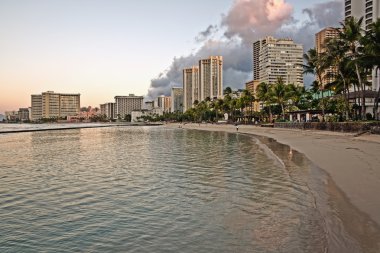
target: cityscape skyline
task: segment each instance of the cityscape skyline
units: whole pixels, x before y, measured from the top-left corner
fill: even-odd
[[[243,56],[247,47],[239,41],[245,38],[234,29],[226,17],[233,17],[233,13],[242,1],[222,1],[194,2],[190,4],[184,2],[178,3],[174,1],[164,5],[150,1],[135,4],[113,1],[109,5],[102,1],[86,1],[58,3],[33,1],[27,2],[1,1],[0,6],[0,26],[5,32],[6,39],[0,42],[0,53],[4,56],[0,60],[0,113],[10,110],[30,106],[30,95],[41,91],[56,90],[65,93],[82,93],[81,105],[98,106],[116,95],[122,95],[132,93],[153,98],[156,94],[169,95],[172,87],[182,87],[182,82],[169,75],[177,60],[189,59],[189,55],[198,61],[201,56],[220,55],[225,58],[224,86],[239,85],[241,89],[252,76],[250,55]],[[334,8],[333,3],[343,4],[342,1],[324,1],[270,0],[243,1],[249,4],[264,5],[272,10],[263,20],[278,19],[280,23],[273,22],[277,29],[268,30],[268,36],[275,31],[286,37],[282,32],[291,26],[302,28],[304,23],[312,16],[318,23],[320,18],[319,8],[323,5]],[[176,20],[182,20],[180,15],[175,11],[185,7],[205,15],[199,15],[186,25],[191,29],[175,30],[185,24],[177,24]],[[150,36],[141,32],[154,21],[162,28],[154,32],[150,29],[145,30]],[[127,9],[128,13],[139,10],[128,18],[123,18],[122,11]],[[235,57],[227,57],[236,49],[241,48],[241,53]],[[151,13],[148,21],[143,21],[139,14],[146,10],[144,17]],[[165,17],[153,13],[154,10],[163,10]],[[146,37],[154,36],[154,47],[149,45],[153,42]],[[170,16],[168,9],[174,11],[175,15]],[[139,19],[142,21],[137,25],[132,22]],[[227,43],[234,44],[231,48],[226,48]],[[246,72],[240,70],[240,68],[251,68]],[[183,76],[180,68],[178,75]],[[282,27],[280,31],[275,30]]]

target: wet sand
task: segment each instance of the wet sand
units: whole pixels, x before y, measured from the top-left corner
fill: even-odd
[[[298,130],[288,129],[264,128],[253,126],[239,125],[239,133],[245,133],[272,138],[280,143],[288,145],[293,149],[303,154],[314,164],[329,174],[333,181],[346,197],[358,210],[366,215],[379,226],[380,220],[380,135],[364,135],[356,137],[354,134],[346,133],[340,133],[325,131]],[[237,132],[236,127],[232,125],[198,124],[181,125],[182,128],[215,131]],[[178,128],[180,124],[170,124],[166,126]]]

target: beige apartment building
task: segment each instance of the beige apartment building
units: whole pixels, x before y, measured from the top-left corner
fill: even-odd
[[[200,102],[200,96],[199,75],[199,69],[196,65],[192,67],[183,69],[183,101],[184,111],[188,110],[188,109],[192,108],[194,101],[197,100]]]
[[[40,95],[31,95],[31,120],[37,120],[43,118],[64,118],[68,116],[74,116],[80,113],[80,94],[73,94],[55,93],[52,91],[48,91],[43,93]]]
[[[172,98],[169,96],[165,96],[164,99],[164,112],[166,113],[170,113],[172,110],[171,106],[172,104]]]
[[[258,86],[260,82],[256,80],[252,80],[250,81],[245,83],[245,87],[251,94],[252,95],[256,97],[257,86]],[[256,101],[253,103],[253,107],[252,110],[255,111],[260,111],[260,103]]]
[[[253,43],[253,74],[254,80],[258,80],[259,82],[274,83],[276,82],[278,77],[282,78],[286,84],[292,83],[299,86],[303,86],[303,70],[302,66],[303,62],[303,45],[294,43],[292,39],[278,39],[268,36]]]
[[[199,65],[188,68],[183,69],[183,110],[185,111],[193,107],[193,105],[196,100],[200,102],[206,99],[206,98],[210,98],[211,100],[223,97],[223,56],[211,56],[208,58],[199,60]]]
[[[336,28],[330,27],[328,27],[324,29],[317,33],[316,32],[315,39],[316,51],[318,54],[325,53],[326,51],[326,45],[328,41],[329,40],[338,37],[339,33],[339,32]],[[335,79],[333,75],[337,75],[337,71],[336,67],[330,67],[324,71],[322,75],[322,83],[323,87],[327,84],[332,82],[336,80]]]
[[[129,94],[129,96],[115,96],[115,115],[118,116],[123,119],[127,115],[131,115],[132,111],[135,110],[141,110],[143,106],[143,96],[136,96],[133,94]]]
[[[199,73],[200,93],[200,97],[199,101],[203,101],[208,97],[212,100],[217,98],[221,98],[223,95],[223,56],[211,56],[206,59],[201,59],[199,62]]]
[[[100,109],[101,115],[105,115],[107,119],[112,119],[116,118],[115,111],[115,103],[109,102],[110,103],[100,104]]]

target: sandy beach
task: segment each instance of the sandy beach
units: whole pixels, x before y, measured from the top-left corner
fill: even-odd
[[[375,222],[380,226],[380,199],[378,195],[380,192],[380,135],[362,135],[357,137],[353,134],[324,131],[296,130],[265,128],[254,126],[239,125],[238,133],[243,133],[269,137],[275,139],[277,142],[288,145],[293,149],[303,154],[314,164],[329,174],[334,182],[337,186],[357,209],[366,214]],[[181,126],[182,128],[215,131],[237,132],[236,127],[232,125],[198,124],[186,124]],[[179,124],[169,124],[168,127],[179,127]]]

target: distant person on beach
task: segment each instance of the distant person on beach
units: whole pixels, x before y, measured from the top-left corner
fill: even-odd
[[[235,124],[236,128],[237,133],[238,132],[239,128],[238,124]]]

